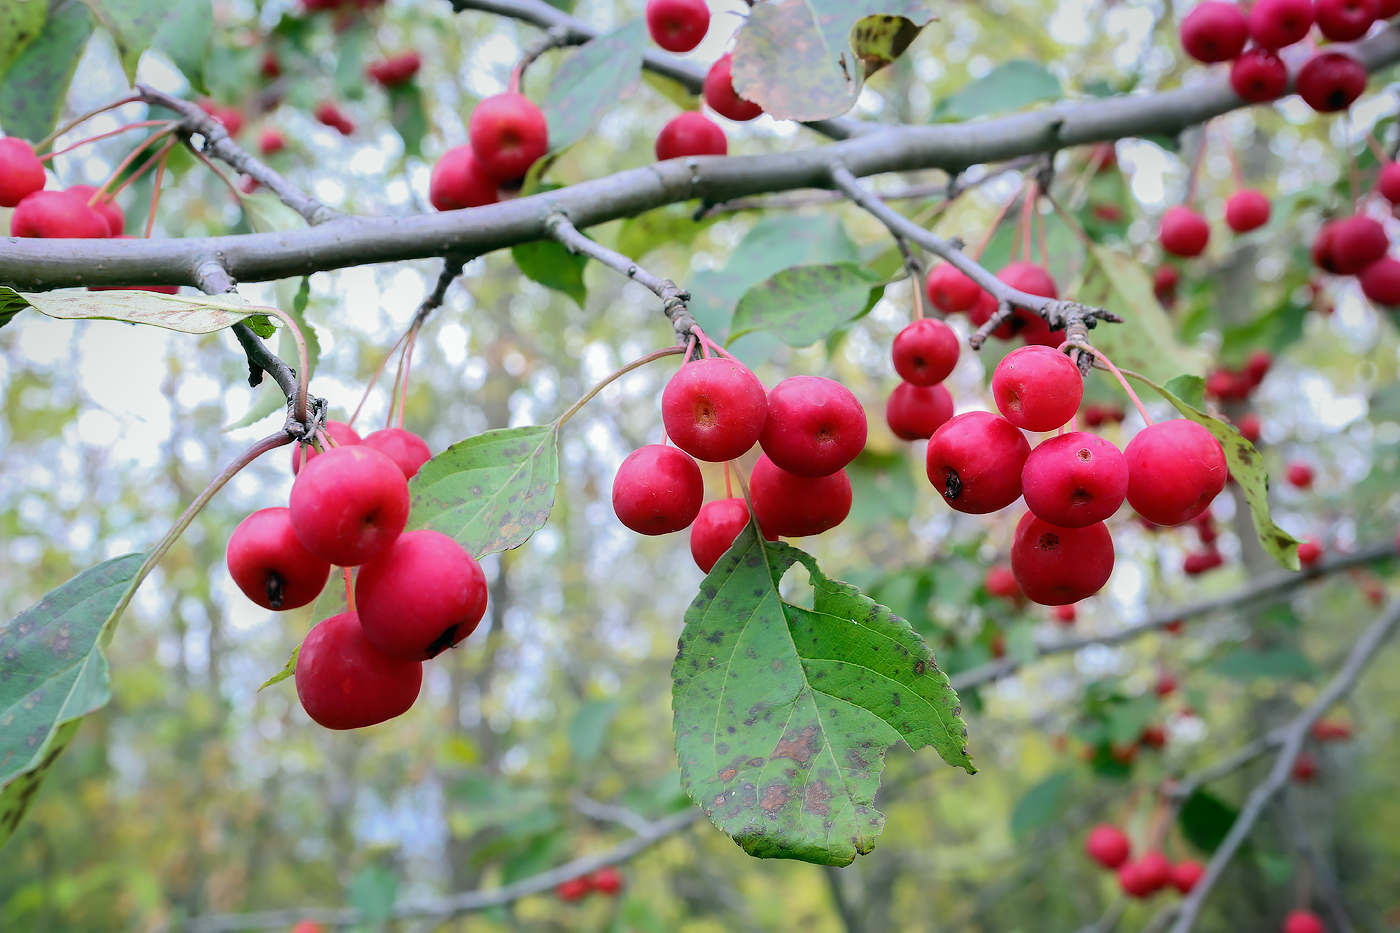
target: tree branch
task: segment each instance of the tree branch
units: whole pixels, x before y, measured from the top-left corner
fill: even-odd
[[[960,171],[972,165],[1128,136],[1171,134],[1244,105],[1223,75],[1195,86],[1149,95],[1129,95],[1060,105],[1004,118],[972,123],[885,127],[857,138],[797,151],[744,157],[699,157],[658,163],[528,197],[466,210],[403,217],[345,218],[308,229],[218,237],[154,241],[6,239],[0,242],[0,283],[25,291],[91,285],[123,285],[138,277],[151,284],[188,284],[199,261],[216,254],[238,281],[263,281],[364,264],[426,258],[453,253],[477,255],[548,237],[544,224],[552,211],[562,212],[580,229],[693,198],[713,202],[792,189],[830,187],[831,164],[840,163],[856,177],[931,168]],[[1371,70],[1400,61],[1400,29],[1391,27],[1351,47],[1354,54]],[[529,5],[552,9],[539,0]]]

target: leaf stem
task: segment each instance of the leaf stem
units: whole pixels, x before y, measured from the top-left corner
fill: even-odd
[[[570,419],[589,401],[608,385],[625,374],[651,362],[668,356],[681,354],[685,352],[685,348],[678,345],[659,350],[632,361],[606,377],[591,389],[559,417],[555,423],[557,427],[561,427]]]

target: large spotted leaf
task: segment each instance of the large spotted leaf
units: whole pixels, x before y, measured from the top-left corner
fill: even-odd
[[[901,738],[916,750],[931,744],[948,763],[975,772],[965,748],[966,736],[958,699],[925,643],[903,620],[843,582],[827,579],[810,556],[788,545],[764,542],[750,525],[710,572],[689,609],[673,669],[674,726],[683,787],[719,827],[752,855],[842,865],[871,850],[886,818],[873,805],[886,750]],[[806,566],[815,592],[812,610],[791,605],[779,593],[783,573],[799,560]]]

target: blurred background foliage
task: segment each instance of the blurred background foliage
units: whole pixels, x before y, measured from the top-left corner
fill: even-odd
[[[292,477],[281,452],[247,470],[207,509],[138,595],[111,648],[114,702],[86,723],[0,858],[0,930],[159,930],[204,912],[350,904],[382,916],[396,902],[512,881],[625,838],[625,830],[585,818],[570,802],[579,793],[656,817],[684,807],[671,743],[669,669],[685,608],[700,578],[681,535],[645,540],[622,529],[608,507],[612,472],[630,449],[660,439],[659,396],[673,361],[625,376],[564,429],[558,497],[550,523],[522,548],[485,561],[492,597],[487,625],[427,673],[423,699],[404,718],[350,735],[319,730],[300,711],[290,682],[256,693],[306,631],[309,611],[267,614],[238,595],[223,566],[223,542],[248,511],[284,502]],[[1389,562],[1307,586],[1286,598],[1188,622],[1184,631],[1058,657],[963,696],[977,776],[893,750],[877,805],[890,817],[874,853],[845,869],[753,860],[702,821],[625,866],[624,895],[568,905],[544,895],[443,924],[453,930],[762,931],[1070,931],[1096,920],[1116,895],[1116,883],[1081,854],[1087,825],[1121,818],[1140,844],[1153,827],[1157,785],[1216,759],[1309,702],[1396,580]],[[1396,324],[1349,285],[1312,297],[1305,246],[1322,218],[1348,199],[1347,151],[1369,126],[1385,140],[1398,99],[1380,75],[1351,120],[1319,118],[1291,100],[1213,122],[1201,182],[1207,215],[1218,220],[1232,184],[1225,140],[1237,146],[1248,182],[1275,199],[1272,224],[1187,265],[1171,320],[1180,338],[1233,365],[1261,347],[1278,358],[1255,399],[1271,476],[1295,458],[1313,463],[1319,478],[1308,493],[1275,483],[1272,505],[1282,525],[1338,551],[1392,538],[1400,505],[1400,398]],[[195,338],[107,322],[65,323],[26,313],[0,331],[0,603],[7,618],[86,566],[151,544],[223,463],[282,419],[275,387],[247,388],[246,363],[229,333]],[[465,141],[465,118],[477,99],[501,90],[533,27],[418,0],[353,14],[302,14],[288,3],[218,0],[200,93],[250,109],[248,146],[262,126],[280,127],[290,144],[271,164],[336,208],[366,215],[424,211],[429,169],[445,148]],[[955,515],[930,493],[921,456],[883,426],[890,341],[910,315],[909,284],[898,280],[868,314],[828,340],[796,351],[761,333],[735,343],[769,385],[791,373],[831,374],[851,387],[870,412],[871,443],[852,471],[856,508],[838,530],[804,543],[832,576],[851,580],[910,620],[953,673],[989,660],[997,646],[1016,656],[1056,627],[1048,611],[989,599],[980,580],[1003,555],[1017,514]],[[523,277],[508,253],[474,260],[419,339],[405,422],[436,450],[488,428],[548,421],[607,372],[671,339],[652,295],[591,264],[573,298]],[[872,79],[856,110],[867,120],[972,120],[1057,99],[1170,87],[1200,79],[1177,50],[1171,3],[1148,0],[991,0],[945,3],[906,57]],[[1400,929],[1400,676],[1395,651],[1382,656],[1341,716],[1355,724],[1356,739],[1318,749],[1319,777],[1287,792],[1209,902],[1202,930],[1270,930],[1311,884],[1296,845],[1303,830],[1332,869],[1360,930]],[[856,260],[893,275],[899,260],[882,228],[850,207],[828,202],[691,217],[694,205],[671,207],[589,231],[694,291],[697,315],[720,333],[746,288],[795,263]],[[319,348],[313,387],[344,418],[436,277],[438,264],[420,261],[313,275],[306,315]],[[1218,500],[1225,568],[1191,580],[1180,571],[1193,531],[1147,532],[1125,513],[1113,521],[1119,566],[1105,592],[1080,607],[1077,633],[1109,633],[1161,609],[1277,571],[1252,542],[1240,499]],[[1180,198],[1198,136],[1120,143],[1117,172],[1090,173],[1084,152],[1060,154],[1058,187],[1093,232],[1153,266],[1154,217]],[[553,165],[546,180],[564,185],[649,162],[655,133],[677,110],[673,89],[649,78]],[[155,236],[243,233],[288,222],[266,203],[245,213],[217,178],[186,157],[166,173]],[[1215,782],[1167,838],[1169,856],[1204,858],[1266,763]],[[976,242],[1018,179],[984,183],[941,214],[937,197],[901,205],[942,232]],[[114,45],[100,32],[85,49],[66,109],[75,114],[106,102],[126,87]],[[135,142],[118,136],[55,162],[62,183],[100,183]],[[810,132],[767,120],[726,127],[735,154],[819,144]],[[364,63],[412,47],[425,59],[415,88],[391,97],[362,78]],[[988,407],[985,380],[1001,351],[965,355],[949,383],[960,411]],[[556,0],[602,29],[641,15],[642,0]],[[1053,273],[1065,293],[1081,284],[1082,249],[1068,236],[1055,239]],[[255,115],[265,48],[283,61],[284,103]],[[1167,745],[1124,762],[1102,754],[1105,741],[1131,744],[1151,724],[1166,728]],[[714,60],[745,6],[713,2],[716,25],[696,60]],[[310,119],[309,108],[334,96],[359,127],[345,139]],[[247,297],[290,307],[300,281],[244,285]],[[170,62],[156,51],[142,59],[140,78],[181,89]],[[567,52],[550,52],[530,70],[525,89],[537,97]],[[149,178],[122,195],[130,229],[143,224]],[[360,423],[374,427],[389,409],[385,385],[371,393]],[[1104,434],[1120,444],[1142,422],[1135,416]],[[1154,906],[1133,905],[1122,924],[1141,927]],[[1158,698],[1162,670],[1182,686]],[[709,495],[723,495],[721,475],[707,471]],[[1123,401],[1105,382],[1089,398]]]

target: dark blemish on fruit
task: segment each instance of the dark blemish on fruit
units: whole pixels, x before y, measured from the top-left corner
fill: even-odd
[[[1076,455],[1078,459],[1084,462],[1090,462],[1092,459],[1092,452],[1086,448],[1081,448]]]
[[[945,467],[944,472],[944,488],[943,492],[944,498],[950,501],[956,500],[960,497],[963,487],[959,474],[952,467]]]
[[[268,575],[265,590],[270,608],[277,610],[282,607],[284,600],[284,583],[281,576],[274,572]]]
[[[427,648],[427,654],[429,658],[435,657],[443,651],[452,646],[455,642],[455,637],[460,625],[452,625],[443,631]]]
[[[1059,538],[1057,534],[1049,532],[1045,532],[1040,535],[1038,545],[1039,549],[1048,551],[1057,549],[1059,545]]]

